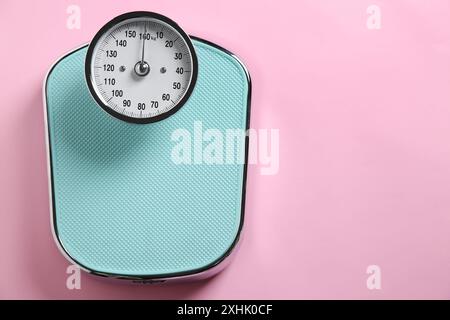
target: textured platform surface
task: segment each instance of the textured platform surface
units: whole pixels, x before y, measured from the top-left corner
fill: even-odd
[[[62,246],[72,258],[83,266],[97,272],[128,275],[163,275],[188,272],[204,268],[219,260],[230,249],[238,234],[241,222],[244,164],[210,165],[206,164],[178,165],[171,160],[171,153],[177,142],[170,139],[175,129],[185,129],[192,133],[195,121],[201,121],[203,129],[213,128],[225,133],[227,129],[246,129],[249,86],[247,76],[241,64],[233,57],[221,50],[196,40],[195,45],[199,61],[198,81],[191,98],[176,114],[163,121],[146,125],[129,124],[112,117],[95,104],[86,86],[83,67],[87,46],[63,58],[50,73],[47,83],[47,106],[53,180],[54,224]]]

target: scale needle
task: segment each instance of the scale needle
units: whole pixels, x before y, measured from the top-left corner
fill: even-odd
[[[144,67],[144,62],[145,46],[145,42],[147,35],[146,37],[147,32],[146,29],[146,25],[147,25],[145,21],[144,23],[144,31],[143,40],[142,51],[141,64],[141,68],[142,68],[141,71],[145,71],[143,70],[142,70]]]

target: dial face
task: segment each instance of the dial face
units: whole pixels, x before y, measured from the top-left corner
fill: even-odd
[[[97,102],[105,111],[122,120],[138,123],[147,123],[161,120],[175,113],[188,99],[195,85],[197,74],[197,60],[194,48],[189,37],[175,22],[161,15],[148,12],[132,12],[120,16],[112,20],[101,29],[94,38],[89,47],[86,59],[86,76],[89,89]]]

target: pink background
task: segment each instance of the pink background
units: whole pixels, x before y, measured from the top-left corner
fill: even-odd
[[[1,56],[0,101],[0,298],[271,298],[370,298],[450,298],[450,5],[448,0],[372,0],[234,1],[185,0],[157,1],[30,1],[2,0],[0,4]],[[234,263],[220,275],[208,282],[163,287],[116,285],[82,275],[82,290],[66,290],[66,261],[54,245],[50,229],[41,87],[46,71],[57,58],[71,49],[89,41],[99,27],[115,15],[132,10],[156,11],[172,17],[189,33],[217,43],[236,53],[248,66],[253,79],[252,127],[280,129],[280,169],[278,175],[262,176],[258,165],[249,168],[245,239]],[[373,264],[380,265],[382,273],[382,289],[370,291],[366,286],[366,267]],[[377,31],[366,28],[367,6],[377,4],[382,10],[382,29]],[[68,30],[66,8],[71,3],[81,7],[81,30]]]

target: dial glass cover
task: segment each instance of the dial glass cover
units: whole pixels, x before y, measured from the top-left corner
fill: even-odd
[[[98,32],[89,46],[86,61],[86,78],[90,92],[101,107],[110,114],[122,120],[137,123],[147,123],[161,120],[175,113],[188,99],[195,85],[197,74],[197,59],[193,45],[189,37],[176,23],[164,16],[149,12],[132,12],[117,17],[109,22]]]

